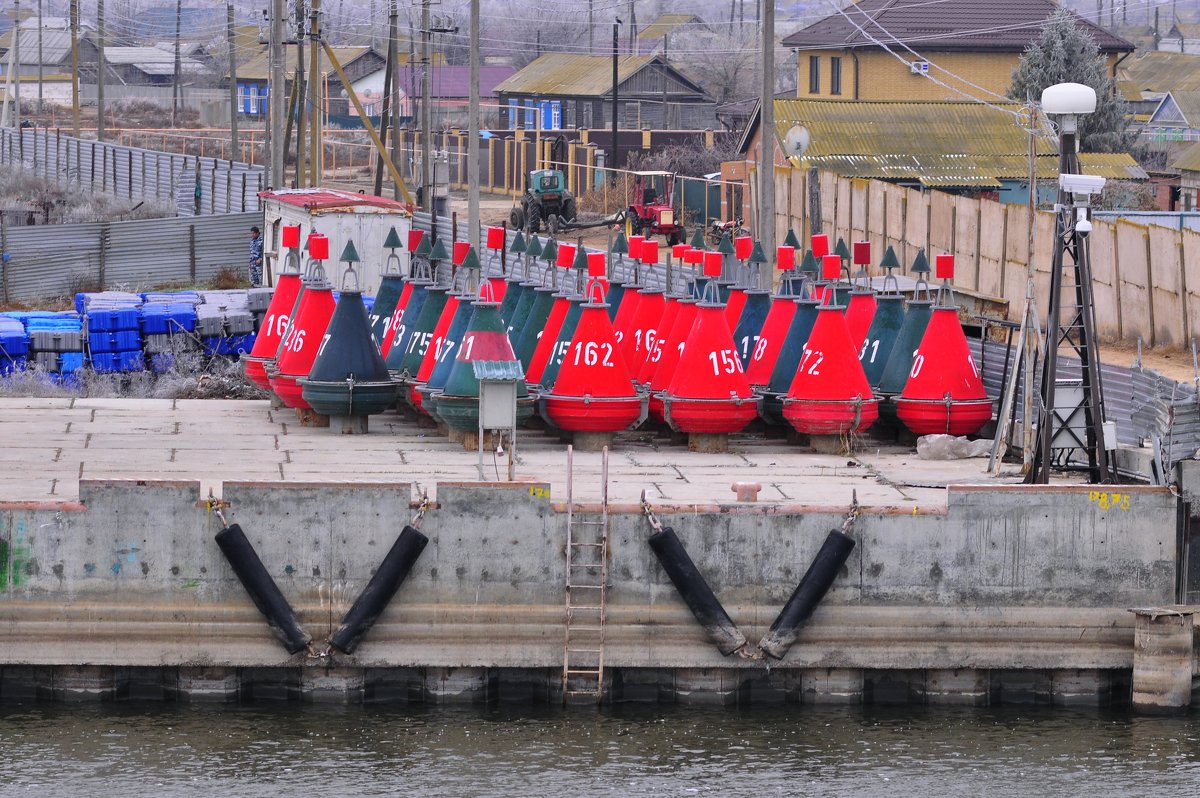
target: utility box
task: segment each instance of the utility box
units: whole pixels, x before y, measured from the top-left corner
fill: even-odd
[[[389,253],[383,245],[390,229],[394,226],[401,241],[406,243],[412,220],[411,213],[403,203],[381,197],[328,188],[272,190],[259,193],[265,215],[262,230],[264,241],[264,278],[272,286],[284,260],[279,254],[282,226],[299,225],[302,247],[312,231],[328,236],[330,258],[324,264],[327,275],[335,285],[339,284],[341,266],[337,260],[348,240],[352,240],[362,260],[357,266],[364,293],[375,295],[382,279],[382,270]],[[410,254],[406,251],[398,251],[402,273],[408,274]],[[308,264],[307,252],[302,249],[300,256],[302,267]]]

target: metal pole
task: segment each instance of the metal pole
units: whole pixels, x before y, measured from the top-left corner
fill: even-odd
[[[774,50],[774,33],[775,11],[773,2],[763,3],[762,24],[762,53],[761,122],[758,205],[759,214],[757,236],[765,254],[771,259],[775,251],[775,210],[774,159],[775,147],[774,87],[775,81]],[[770,267],[760,269],[759,282],[761,288],[770,288],[773,275]]]
[[[619,167],[618,111],[619,107],[618,56],[619,46],[619,26],[622,20],[616,19],[613,24],[612,53],[612,85],[611,89],[612,101],[611,134],[612,139],[611,148],[611,155],[612,159],[610,167],[613,171],[612,181],[616,181],[616,171]]]
[[[296,187],[303,187],[307,184],[305,166],[305,149],[306,121],[308,109],[309,86],[305,70],[304,0],[296,0],[296,42],[297,50],[294,79],[299,87],[297,95],[296,114]]]
[[[432,145],[431,83],[430,16],[430,0],[422,0],[421,32],[422,40],[422,64],[423,70],[421,96],[421,137],[422,141],[421,188],[422,208],[429,213],[433,207],[433,199],[431,195]]]
[[[104,121],[105,109],[104,89],[106,76],[104,0],[98,0],[97,13],[97,22],[98,26],[97,37],[98,54],[97,87],[97,129],[96,136],[98,141],[103,141],[105,137],[105,125]]]
[[[178,115],[182,109],[181,56],[181,30],[182,0],[176,1],[174,52],[174,61],[172,103],[172,127],[178,127]]]
[[[309,165],[309,186],[318,187],[323,181],[323,142],[321,134],[321,121],[320,114],[324,96],[322,79],[320,69],[320,31],[319,24],[320,0],[312,0],[310,16],[310,50],[311,64],[309,72],[310,122]]]
[[[272,0],[270,26],[271,73],[269,86],[270,146],[271,153],[270,168],[270,187],[277,189],[283,187],[286,150],[283,132],[285,117],[288,113],[285,109],[285,84],[283,57],[283,19],[285,7],[285,0]]]
[[[480,192],[479,186],[480,88],[480,0],[470,0],[470,92],[469,96],[467,170],[468,194],[468,239],[472,247],[479,248],[479,212]]]
[[[234,8],[232,2],[226,5],[227,40],[229,64],[230,88],[229,86],[231,144],[230,161],[241,161],[240,154],[238,123],[238,88],[236,66],[236,56],[233,31],[234,23]]]
[[[14,82],[13,101],[14,113],[14,126],[17,130],[18,142],[21,141],[20,75],[20,28],[21,24],[20,15],[20,0],[14,0],[14,13],[15,21],[12,30],[15,70],[13,76]]]
[[[71,67],[73,135],[77,140],[80,135],[80,109],[78,55],[78,33],[79,15],[78,0],[71,0],[69,13],[70,21],[71,55]]]
[[[386,150],[392,118],[391,109],[393,99],[397,59],[396,46],[397,13],[396,0],[389,0],[389,32],[386,59],[382,106],[380,117],[380,132],[381,142]],[[376,159],[373,188],[376,196],[382,195],[382,188],[384,168],[383,156]],[[391,133],[393,140],[397,133],[393,127]]]
[[[38,92],[37,111],[39,115],[43,112],[43,80],[44,76],[43,63],[43,4],[42,0],[38,0],[37,4],[38,24],[37,40],[38,56]]]

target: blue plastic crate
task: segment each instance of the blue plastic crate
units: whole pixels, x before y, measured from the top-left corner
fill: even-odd
[[[7,356],[11,358],[26,355],[28,351],[28,335],[23,326],[18,323],[1,323],[0,328],[0,357]]]
[[[221,355],[234,356],[252,351],[256,337],[252,332],[244,335],[225,337],[206,337],[202,339],[204,354],[211,356]]]
[[[89,309],[87,316],[87,323],[89,334],[96,332],[112,332],[134,330],[139,330],[139,309],[135,307],[128,308],[113,308]]]
[[[194,331],[196,326],[196,315],[194,305],[179,303],[153,303],[145,306],[142,311],[142,332],[146,335],[152,335],[173,334]]]
[[[82,370],[84,366],[84,356],[82,352],[64,352],[59,355],[59,373],[70,374]]]
[[[145,368],[144,357],[140,351],[128,352],[93,353],[91,361],[92,369],[99,373],[122,372],[140,371]]]
[[[89,349],[93,354],[100,353],[140,351],[142,344],[140,334],[136,331],[121,331],[115,332],[89,333],[88,339]]]

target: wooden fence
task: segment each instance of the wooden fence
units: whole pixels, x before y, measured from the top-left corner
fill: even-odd
[[[821,230],[847,241],[870,240],[876,260],[890,244],[906,268],[921,247],[931,256],[944,251],[955,254],[955,286],[1009,300],[1009,317],[1019,321],[1024,303],[1027,275],[1032,261],[1040,311],[1046,308],[1055,232],[1055,214],[1045,211],[1035,212],[1032,249],[1027,207],[933,191],[923,192],[875,180],[852,179],[821,171]],[[1089,240],[1098,333],[1107,340],[1143,341],[1150,346],[1187,348],[1200,331],[1200,233],[1132,222],[1095,220]],[[789,227],[801,234],[807,217],[806,176],[800,169],[776,166],[776,240],[781,242]],[[753,187],[755,179],[752,170],[747,182]]]

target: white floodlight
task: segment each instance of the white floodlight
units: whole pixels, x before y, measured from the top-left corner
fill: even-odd
[[[1089,196],[1100,193],[1105,185],[1106,179],[1098,176],[1064,173],[1059,175],[1059,187],[1072,194]]]

